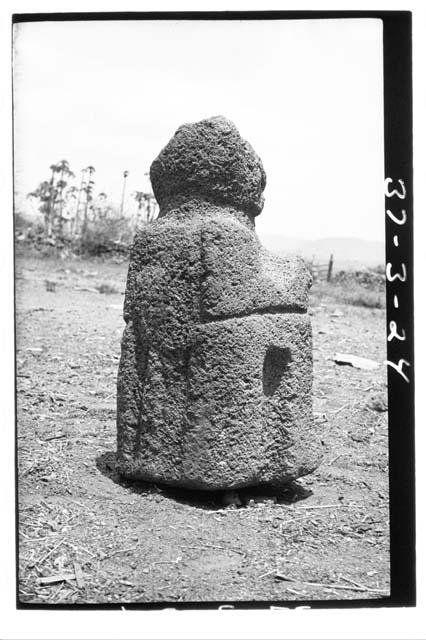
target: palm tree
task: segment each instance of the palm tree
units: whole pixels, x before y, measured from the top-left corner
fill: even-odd
[[[149,172],[145,172],[144,174],[149,184],[148,191],[145,195],[146,205],[146,212],[147,210],[146,216],[148,224],[154,219],[156,215],[156,208],[157,204],[154,195],[150,189],[151,185]]]
[[[52,170],[52,178],[48,181],[44,181],[40,183],[36,190],[27,194],[27,198],[36,198],[40,201],[39,210],[44,216],[44,230],[47,237],[51,232],[51,205],[53,197],[54,187],[52,182],[54,174]]]
[[[54,207],[56,202],[57,194],[57,189],[55,183],[55,174],[60,173],[60,168],[59,164],[53,164],[49,166],[52,173],[51,172],[50,184],[51,188],[49,201],[47,205],[48,210],[46,211],[45,222],[45,232],[46,236],[50,236],[52,233],[53,222],[54,212]]]
[[[64,179],[65,175],[68,178],[74,178],[75,176],[71,170],[69,164],[67,160],[62,160],[57,163],[56,167],[59,174],[60,174],[60,178],[56,186],[59,191],[60,199],[59,201],[60,205],[60,216],[62,216],[63,202],[64,202],[63,193],[64,189],[67,185],[67,183]]]
[[[88,216],[88,212],[89,202],[91,202],[93,198],[92,195],[95,182],[91,178],[96,169],[92,166],[88,166],[84,171],[88,173],[89,179],[84,188],[83,189],[86,195],[86,199],[84,213],[83,230],[87,229]]]
[[[76,213],[73,209],[71,202],[77,200],[79,195],[78,188],[72,184],[67,190],[65,194],[65,201],[68,202],[68,215],[67,217],[70,221],[70,229],[69,229],[71,236],[74,235],[76,220]]]
[[[136,218],[136,227],[138,226],[142,219],[142,207],[145,201],[144,196],[145,195],[143,191],[136,191],[132,193],[133,198],[135,199],[138,204]]]
[[[142,208],[142,204],[144,201],[144,192],[140,191],[136,191],[132,193],[132,195],[138,204],[138,212],[140,212]]]
[[[125,195],[126,181],[130,171],[126,170],[123,173],[123,183],[122,196],[120,210],[120,215],[122,218],[123,214],[124,201]]]
[[[104,192],[99,192],[95,200],[94,205],[94,209],[95,217],[100,220],[105,219],[107,211],[107,205],[105,204],[107,200],[107,194]]]
[[[81,200],[81,194],[83,193],[84,189],[85,179],[86,169],[82,169],[81,172],[81,178],[76,207],[75,218],[74,230],[78,229],[79,217],[79,212]]]
[[[152,193],[143,191],[135,191],[132,195],[137,202],[138,206],[137,213],[138,221],[140,221],[142,217],[142,208],[145,212],[145,219],[148,224],[154,219],[155,209],[155,199]]]

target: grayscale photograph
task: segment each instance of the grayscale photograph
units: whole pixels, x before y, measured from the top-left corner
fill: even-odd
[[[319,601],[379,601],[390,596],[387,346],[385,263],[383,29],[379,19],[215,20],[166,19],[21,21],[13,27],[15,311],[16,342],[18,602],[24,605],[161,605],[165,607]]]

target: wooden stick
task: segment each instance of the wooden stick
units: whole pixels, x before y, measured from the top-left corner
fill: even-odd
[[[329,413],[335,415],[337,414],[345,408],[349,406],[350,404],[351,403],[347,403],[343,405],[338,409],[333,411],[329,411]]]
[[[157,561],[152,563],[152,566],[160,564],[166,564],[173,563],[171,564],[176,564],[182,559],[179,557],[175,560],[169,560]]]
[[[45,585],[52,584],[69,580],[75,580],[76,578],[74,574],[68,573],[62,573],[64,574],[59,574],[51,576],[40,578],[39,579],[39,584],[41,585]]]
[[[291,587],[287,587],[287,591],[292,593],[296,595],[302,595],[304,594],[300,592],[290,588]]]
[[[110,553],[103,558],[102,559],[104,560],[112,556],[117,554],[126,552],[133,551],[140,545],[138,544],[131,548],[121,549],[114,551]]]
[[[373,587],[371,587],[358,583],[351,579],[345,578],[344,576],[340,576],[341,578],[347,582],[367,591],[373,591],[386,592],[385,590],[377,589]]]
[[[45,561],[54,551],[56,551],[63,542],[63,540],[60,540],[58,544],[51,549],[48,553],[43,556],[40,560],[36,561],[35,565],[36,564],[38,565]]]
[[[343,455],[341,454],[338,455],[328,462],[327,465],[329,466],[339,458]]]
[[[232,551],[241,555],[246,556],[246,553],[242,551],[235,549],[231,547],[227,547],[216,545],[212,545],[206,544],[204,545],[191,545],[190,547],[186,545],[184,545],[188,548],[210,548],[223,550],[228,551]]]
[[[77,587],[80,589],[84,588],[85,586],[84,576],[82,570],[81,566],[76,562],[73,562],[75,577],[77,583]]]
[[[259,579],[265,577],[274,573],[275,573],[275,571],[277,570],[273,569],[258,576]]]
[[[279,573],[275,573],[275,578],[285,581],[293,582],[297,582],[297,580],[290,577],[284,576],[284,575]],[[299,581],[302,582],[304,581]]]
[[[318,509],[337,508],[365,508],[365,506],[361,505],[355,505],[335,504],[330,504],[326,505],[314,505],[297,507],[293,507],[293,509],[297,511],[306,510]]]
[[[353,586],[343,585],[332,583],[322,583],[310,581],[298,580],[285,576],[278,573],[274,576],[280,580],[304,584],[321,587],[333,589],[350,590],[354,591],[386,593],[388,591],[375,588],[372,588],[360,585],[361,586]]]

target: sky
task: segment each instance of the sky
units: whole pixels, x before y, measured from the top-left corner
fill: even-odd
[[[383,190],[384,166],[382,46],[382,26],[379,20],[242,21],[132,21],[41,23],[17,24],[14,28],[14,77],[15,189],[18,207],[30,207],[25,195],[49,176],[49,165],[66,158],[77,177],[85,166],[95,166],[96,191],[105,191],[114,203],[120,200],[123,170],[129,171],[127,192],[130,206],[131,192],[148,188],[147,175],[151,162],[181,124],[221,114],[231,119],[261,157],[267,174],[264,210],[256,222],[259,235],[315,240],[326,237],[355,237],[373,241],[384,241],[385,208]]]

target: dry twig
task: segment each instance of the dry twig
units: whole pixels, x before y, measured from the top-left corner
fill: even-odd
[[[85,587],[84,575],[83,574],[81,566],[76,562],[73,562],[75,577],[77,584],[78,588],[81,589]]]
[[[58,544],[53,547],[48,553],[43,556],[42,557],[42,558],[35,562],[35,565],[39,565],[43,562],[63,544],[64,540],[60,540]]]
[[[47,585],[70,580],[75,580],[76,578],[77,577],[73,574],[69,573],[62,573],[64,574],[59,574],[45,577],[39,578],[39,584],[42,585]]]
[[[385,590],[375,588],[371,588],[363,585],[344,585],[333,583],[323,583],[310,581],[298,580],[276,573],[275,578],[285,581],[293,582],[297,582],[303,584],[320,587],[334,589],[346,590],[368,592],[389,593]]]
[[[158,561],[151,563],[151,566],[162,564],[177,564],[181,559],[181,557],[177,557],[176,560],[168,560]]]

